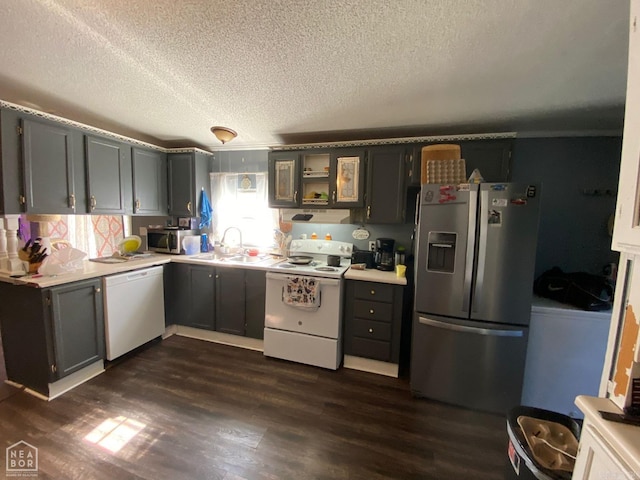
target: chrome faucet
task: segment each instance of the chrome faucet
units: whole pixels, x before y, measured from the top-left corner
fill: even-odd
[[[226,247],[226,243],[225,240],[227,233],[229,230],[233,230],[237,231],[239,240],[239,247],[242,253],[244,250],[242,240],[242,235],[241,230],[237,227],[232,227],[234,226],[230,227],[229,227],[224,231],[223,236],[220,242],[222,246]]]

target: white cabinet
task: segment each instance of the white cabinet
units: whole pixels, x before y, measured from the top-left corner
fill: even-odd
[[[630,467],[626,465],[610,447],[598,432],[592,424],[587,423],[583,429],[581,434],[579,450],[572,478],[574,480],[600,480],[604,479],[619,480],[634,480],[639,478],[631,473]]]
[[[625,120],[619,186],[612,249],[620,251],[633,251],[640,254],[640,133],[640,69],[640,25],[636,21],[640,14],[640,0],[631,0],[628,75]]]
[[[640,480],[640,427],[604,420],[599,412],[603,411],[617,413],[622,413],[610,399],[586,396],[577,396],[575,403],[584,414],[585,418],[581,434],[578,452],[572,478],[574,480]]]

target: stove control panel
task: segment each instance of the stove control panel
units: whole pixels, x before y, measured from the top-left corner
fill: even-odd
[[[290,253],[301,254],[305,253],[313,255],[315,254],[328,255],[351,256],[353,249],[353,244],[345,242],[329,240],[297,239],[291,242],[290,247]]]

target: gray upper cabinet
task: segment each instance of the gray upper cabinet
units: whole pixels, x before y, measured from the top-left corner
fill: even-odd
[[[367,184],[365,222],[373,224],[381,224],[404,223],[406,198],[405,191],[405,154],[406,150],[403,146],[389,147],[375,147],[370,149],[367,164]]]
[[[364,203],[364,192],[365,166],[366,152],[362,149],[337,149],[332,152],[330,170],[331,174],[330,179],[330,206],[337,208],[343,208],[362,207]]]
[[[169,153],[167,157],[168,165],[169,198],[168,213],[174,216],[188,216],[192,217],[199,216],[199,202],[200,194],[202,187],[210,195],[209,163],[210,159],[208,155],[198,152],[189,152],[185,153]]]
[[[26,212],[44,214],[75,214],[76,198],[74,184],[74,165],[73,130],[66,126],[46,121],[23,119],[21,123],[24,190],[24,195],[20,198]]]
[[[510,180],[511,176],[511,163],[512,139],[505,139],[503,140],[487,140],[467,141],[459,142],[461,149],[461,157],[465,159],[467,179],[470,176],[474,169],[478,168],[485,182],[506,182]]]
[[[461,158],[465,159],[466,169],[466,179],[470,176],[473,170],[477,168],[486,182],[505,182],[510,180],[512,139],[489,139],[485,140],[473,140],[442,142],[461,145]],[[430,144],[411,145],[408,150],[406,160],[408,186],[421,186],[421,163],[422,147]]]
[[[86,154],[85,152],[87,184],[87,212],[94,214],[122,214],[129,213],[125,201],[125,189],[131,190],[131,148],[126,144],[110,139],[88,135],[86,135],[85,140]]]
[[[136,147],[132,147],[133,198],[133,213],[139,215],[157,215],[159,216],[167,214],[167,177],[166,154],[156,150],[152,150]]]
[[[364,169],[365,151],[361,149],[315,149],[306,151],[276,152],[269,153],[269,207],[340,208],[362,207],[364,203],[364,183],[365,173]]]
[[[269,206],[273,208],[284,207],[296,207],[300,205],[301,189],[300,160],[300,156],[299,152],[270,152],[268,158],[268,169],[269,173],[268,196]]]

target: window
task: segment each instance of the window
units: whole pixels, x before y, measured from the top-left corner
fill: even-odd
[[[266,248],[273,245],[273,230],[278,228],[278,211],[268,207],[267,189],[268,175],[264,173],[211,173],[212,209],[213,209],[211,230],[213,239],[220,241],[226,229],[230,227],[238,227],[242,233],[243,244],[253,246]]]

